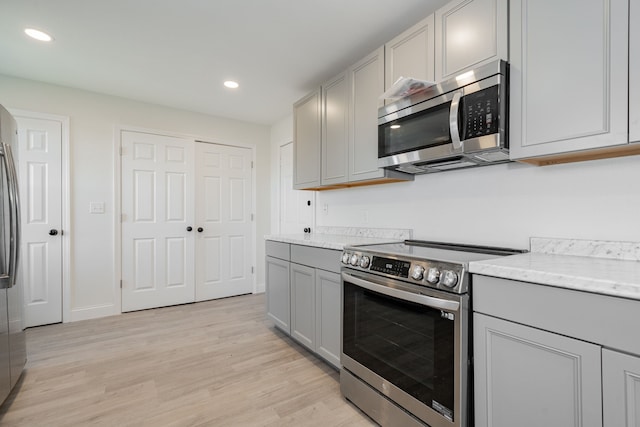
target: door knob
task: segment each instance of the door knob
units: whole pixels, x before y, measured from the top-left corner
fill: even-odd
[[[49,231],[49,235],[54,236],[56,236],[58,234],[58,230],[54,229],[52,229]]]
[[[201,227],[198,227],[197,230],[198,232],[202,232],[205,230]]]
[[[194,229],[190,226],[189,226],[185,229],[189,232],[190,232]]]

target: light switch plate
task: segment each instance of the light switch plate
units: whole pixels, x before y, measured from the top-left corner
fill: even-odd
[[[105,210],[105,203],[103,202],[90,202],[89,212],[92,214],[104,214]]]

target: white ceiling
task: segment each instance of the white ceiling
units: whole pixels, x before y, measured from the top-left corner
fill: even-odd
[[[269,125],[290,114],[292,103],[331,77],[444,4],[446,0],[97,0],[0,0],[0,73],[218,116]],[[29,39],[22,31],[26,26],[48,31],[56,40],[48,45]],[[237,80],[241,86],[233,92],[221,84],[228,79]]]

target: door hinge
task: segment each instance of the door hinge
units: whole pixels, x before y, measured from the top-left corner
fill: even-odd
[[[124,150],[122,146],[120,146],[119,149],[119,154],[121,157],[124,153]]]
[[[122,290],[123,286],[123,282],[124,281],[120,280],[120,287]]]
[[[125,222],[126,220],[126,214],[122,213],[124,214],[121,214],[121,222]]]
[[[252,266],[251,269],[251,274],[254,274],[254,266]]]
[[[254,221],[254,215],[255,214],[251,213],[251,221]]]
[[[251,161],[251,169],[254,169],[254,163],[255,162]]]

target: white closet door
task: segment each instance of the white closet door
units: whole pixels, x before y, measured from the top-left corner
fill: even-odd
[[[194,191],[194,141],[185,139],[127,131],[122,134],[122,311],[130,311],[190,302],[194,302],[194,243],[196,231],[193,219]],[[193,231],[188,231],[188,227],[194,227]]]
[[[61,169],[62,125],[60,121],[20,117],[16,117],[19,129],[19,151],[17,159],[19,170],[19,180],[23,237],[21,262],[24,287],[24,298],[25,308],[24,317],[25,327],[62,322],[62,203],[62,178]]]
[[[251,149],[199,142],[196,146],[196,192],[197,196],[196,211],[196,301],[200,301],[249,293],[253,291],[253,276],[251,270],[252,239],[251,196],[252,192]]]

